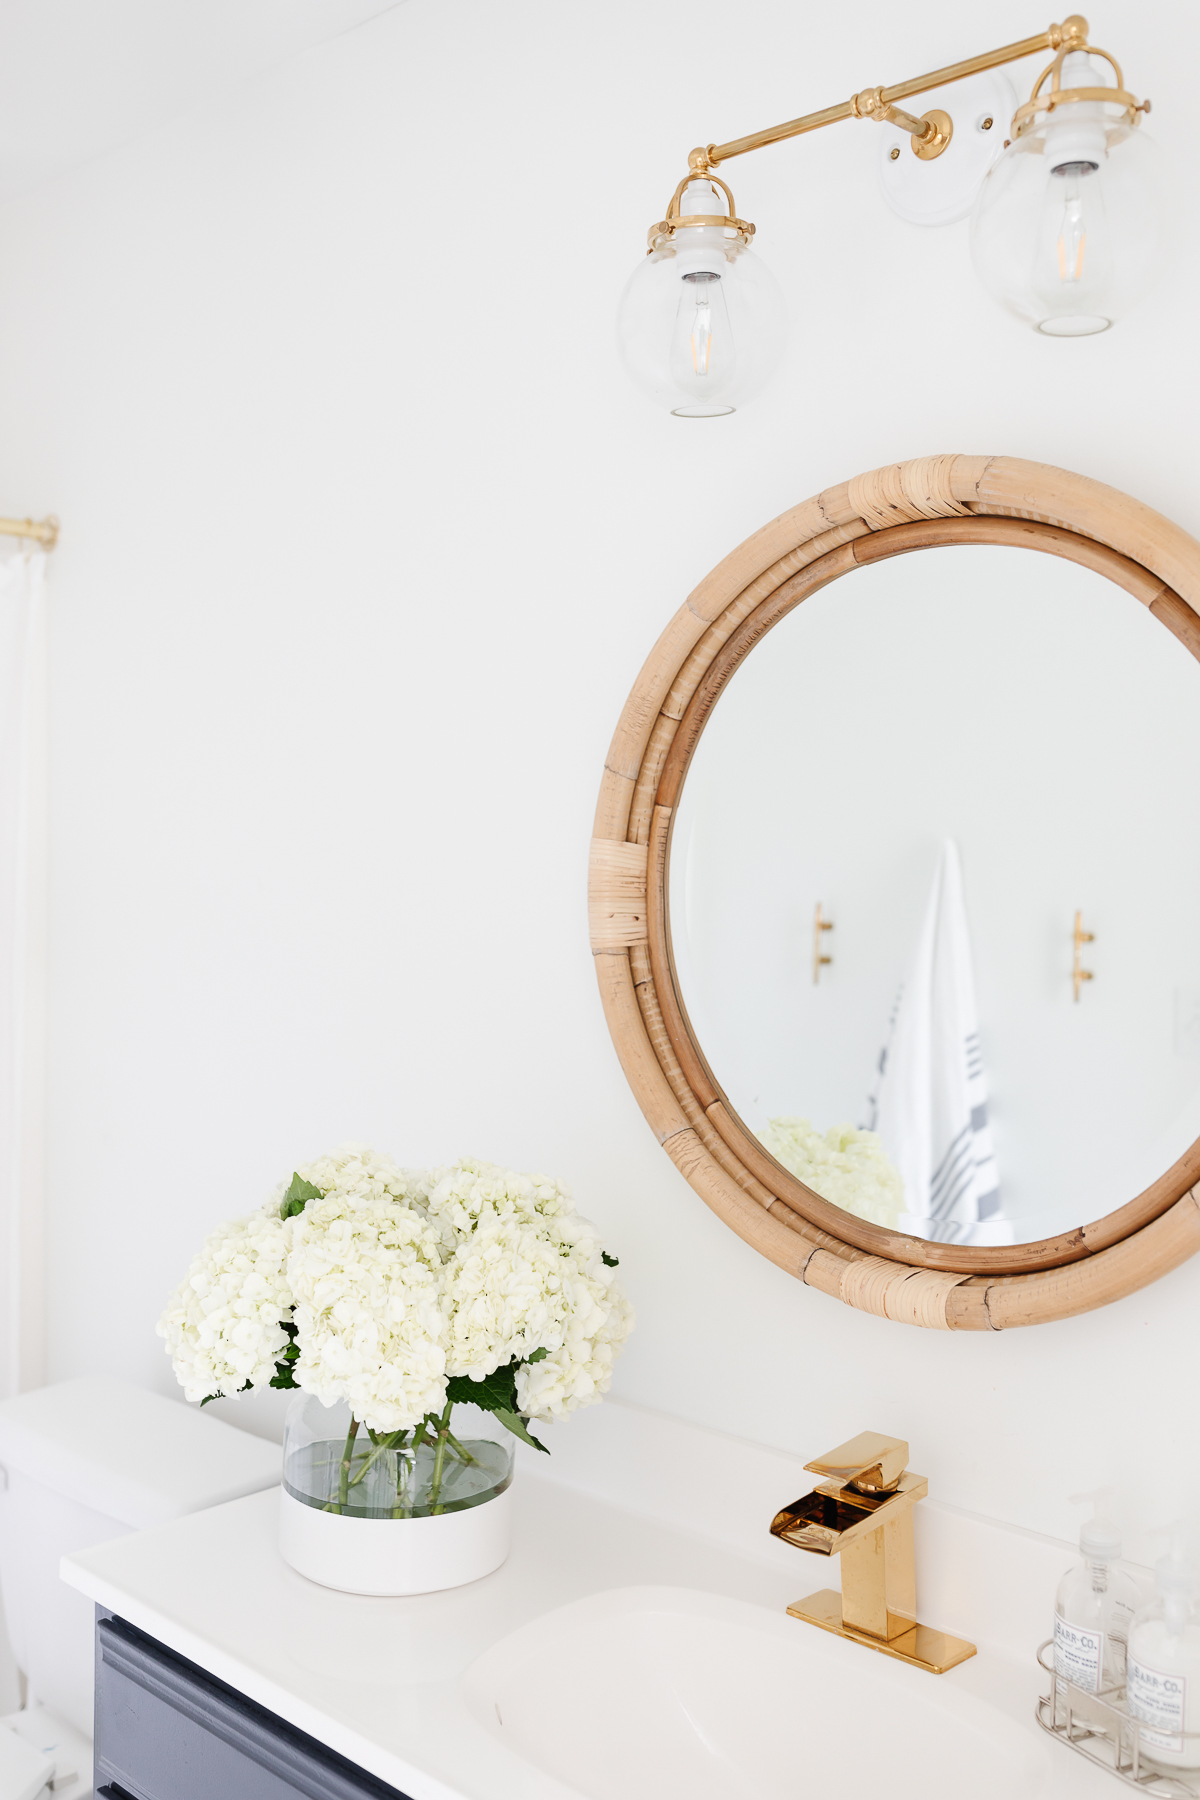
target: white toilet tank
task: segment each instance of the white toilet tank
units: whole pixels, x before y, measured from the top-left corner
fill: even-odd
[[[58,1578],[63,1555],[275,1485],[281,1477],[281,1447],[239,1430],[190,1406],[112,1379],[98,1377],[75,1380],[32,1391],[0,1403],[0,1588],[11,1648],[29,1687],[29,1696],[91,1738],[93,1731],[93,1604]]]

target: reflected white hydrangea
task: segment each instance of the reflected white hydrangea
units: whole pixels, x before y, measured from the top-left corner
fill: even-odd
[[[822,1134],[808,1119],[794,1117],[773,1118],[758,1137],[778,1162],[821,1197],[869,1223],[897,1229],[904,1206],[903,1181],[876,1133],[846,1124],[834,1125]]]

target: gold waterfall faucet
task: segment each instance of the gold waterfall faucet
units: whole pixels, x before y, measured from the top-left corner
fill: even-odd
[[[976,1645],[917,1623],[916,1612],[913,1513],[916,1502],[928,1493],[927,1479],[907,1471],[908,1442],[867,1431],[804,1467],[830,1479],[776,1514],[769,1531],[782,1541],[821,1556],[842,1555],[842,1593],[825,1589],[787,1607],[790,1615],[931,1672],[943,1672],[975,1654]]]

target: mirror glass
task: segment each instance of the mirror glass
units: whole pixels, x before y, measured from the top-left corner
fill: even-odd
[[[744,1126],[807,1186],[859,1217],[927,1239],[978,1245],[1036,1242],[1105,1216],[1151,1186],[1200,1134],[1200,664],[1140,602],[1105,577],[1056,556],[1010,546],[965,545],[921,550],[856,569],[803,601],[754,647],[729,680],[700,737],[675,811],[668,863],[668,920],[679,995],[705,1062]]]

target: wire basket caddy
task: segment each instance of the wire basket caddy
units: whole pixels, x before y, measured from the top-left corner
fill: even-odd
[[[1053,1640],[1047,1640],[1038,1648],[1038,1663],[1050,1677],[1050,1692],[1036,1703],[1036,1720],[1044,1730],[1095,1765],[1155,1800],[1200,1800],[1200,1769],[1168,1769],[1152,1766],[1146,1759],[1155,1752],[1143,1744],[1143,1732],[1152,1730],[1129,1713],[1124,1686],[1112,1686],[1094,1694],[1078,1686],[1055,1670]],[[1171,1732],[1174,1741],[1194,1751],[1200,1765],[1200,1732]]]

